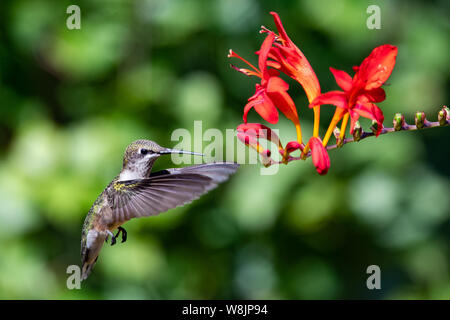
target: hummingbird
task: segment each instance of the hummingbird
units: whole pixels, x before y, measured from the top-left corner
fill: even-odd
[[[177,154],[189,154],[203,156],[201,153],[165,148],[150,140],[138,140],[133,142],[126,148],[123,159],[122,170],[108,185],[95,201],[86,217],[82,228],[81,247],[82,273],[81,280],[87,279],[97,261],[100,252],[104,243],[111,237],[111,245],[115,244],[118,237],[122,233],[122,242],[127,241],[127,232],[121,225],[133,218],[145,217],[159,214],[173,208],[187,204],[198,198],[229,178],[238,169],[239,165],[233,162],[214,162],[180,168],[173,168],[151,173],[154,162],[162,155]],[[113,234],[116,229],[117,233]]]

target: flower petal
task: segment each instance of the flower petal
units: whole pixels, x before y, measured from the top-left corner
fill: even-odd
[[[246,145],[254,149],[263,157],[264,161],[265,162],[270,161],[271,151],[262,147],[254,136],[245,134],[246,133],[240,132],[238,130],[237,135],[238,139]]]
[[[347,97],[346,93],[341,91],[329,91],[329,92],[322,94],[315,98],[313,102],[309,105],[310,109],[317,105],[322,105],[329,104],[337,106],[337,107],[346,109],[348,108],[348,104]]]
[[[278,77],[274,76],[269,78],[267,86],[267,91],[268,93],[282,91],[286,91],[289,89],[289,85],[282,79]]]
[[[249,98],[249,102],[245,105],[244,110],[243,119],[246,124],[247,120],[247,115],[250,109],[254,108],[257,113],[265,120],[270,123],[274,124],[278,122],[278,112],[275,106],[263,88],[258,85],[256,85],[257,91],[253,96]]]
[[[282,67],[282,66],[279,62],[271,60],[267,60],[267,66],[270,67],[280,70]]]
[[[268,127],[262,124],[256,123],[246,123],[239,125],[237,128],[238,133],[241,133],[245,135],[251,136],[255,138],[262,138],[266,140],[270,141],[277,145],[280,148],[282,148],[281,142],[277,134],[274,132]]]
[[[311,137],[309,141],[309,145],[311,150],[312,160],[317,172],[321,175],[325,175],[328,171],[330,167],[330,160],[327,152],[320,139],[316,137]]]
[[[395,62],[398,51],[397,47],[387,44],[375,48],[367,58],[366,57],[360,66],[358,71],[353,79],[357,86],[366,90],[371,90],[380,87],[390,76],[395,65]]]
[[[281,67],[279,70],[283,71],[290,77],[300,83],[304,90],[310,103],[319,95],[321,91],[319,82],[315,73],[305,56],[301,51],[289,38],[281,22],[279,15],[275,12],[270,12],[274,19],[275,24],[279,34],[278,43],[275,44],[271,51],[271,59],[275,60],[280,63]]]
[[[282,40],[287,42],[292,43],[292,42],[289,38],[283,26],[280,18],[277,12],[270,12],[274,19],[274,22],[278,31],[279,35]]]
[[[285,115],[287,119],[291,120],[294,124],[298,124],[298,116],[295,104],[290,96],[287,92],[279,91],[277,92],[273,92],[268,94],[271,100],[278,109]]]
[[[349,74],[344,71],[335,69],[331,67],[329,68],[333,75],[339,87],[346,92],[351,90],[352,86],[352,78]]]
[[[377,88],[367,91],[365,91],[364,94],[370,102],[381,102],[385,100],[386,98],[386,94],[383,88]]]
[[[358,114],[360,116],[373,120],[377,121],[378,127],[378,131],[377,129],[376,136],[380,134],[383,127],[384,116],[380,108],[374,104],[363,99],[363,101],[358,100],[355,106],[352,110]]]
[[[262,75],[263,81],[268,79],[270,76],[268,72],[267,65],[267,61],[269,53],[270,50],[275,39],[275,34],[271,33],[269,33],[261,46],[260,50],[259,51],[259,58],[258,62],[259,64],[259,68],[262,73]]]
[[[274,104],[287,118],[295,123],[298,123],[298,116],[295,104],[290,96],[287,92],[289,85],[285,81],[278,77],[271,77],[268,82],[267,87],[267,93],[270,98]]]
[[[359,118],[359,114],[351,109],[349,110],[350,116],[350,134],[353,134],[354,132],[355,125]]]

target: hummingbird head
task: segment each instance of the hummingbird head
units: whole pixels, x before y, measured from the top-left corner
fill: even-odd
[[[203,156],[203,154],[187,151],[170,149],[159,146],[157,143],[149,140],[138,140],[133,142],[126,148],[123,160],[123,167],[119,177],[119,181],[147,178],[150,174],[151,169],[154,163],[161,155],[174,154],[186,154],[199,155]]]

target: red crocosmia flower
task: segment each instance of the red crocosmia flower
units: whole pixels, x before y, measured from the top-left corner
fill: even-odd
[[[256,138],[252,135],[248,135],[242,132],[238,132],[237,135],[238,139],[240,140],[246,145],[254,149],[261,155],[265,158],[269,158],[272,152],[268,149],[264,149],[259,143],[257,138]]]
[[[320,138],[315,137],[311,137],[309,141],[309,144],[311,151],[312,160],[317,172],[321,175],[325,175],[328,171],[330,167],[330,160],[327,151],[323,145],[321,140],[320,139]]]
[[[261,155],[263,164],[266,165],[270,164],[272,161],[270,157],[271,155],[271,151],[265,148],[259,143],[259,139],[262,138],[266,140],[276,144],[281,151],[283,148],[281,142],[277,134],[275,133],[268,127],[258,123],[246,123],[238,126],[237,129],[237,135],[238,139],[248,146],[254,149]]]
[[[320,86],[316,75],[314,71],[305,56],[293,42],[289,38],[283,26],[279,15],[275,12],[271,12],[277,29],[279,34],[276,36],[276,40],[270,50],[268,56],[270,60],[267,60],[267,65],[281,71],[301,84],[305,91],[310,102],[320,94]],[[263,33],[273,34],[273,32],[265,28],[260,31]]]
[[[350,112],[351,122],[351,133],[353,133],[354,124],[360,116],[377,121],[378,129],[376,136],[380,135],[384,118],[382,111],[374,103],[385,100],[385,92],[381,87],[390,76],[394,67],[397,54],[397,47],[390,45],[383,45],[374,49],[368,57],[364,59],[361,65],[353,68],[356,72],[353,78],[344,71],[338,70],[331,68],[330,69],[338,85],[344,91],[331,91],[318,96],[310,105],[310,107],[326,104],[330,104],[345,110],[339,114],[341,118],[346,112]]]
[[[246,134],[242,132],[238,132],[237,135],[238,139],[242,141],[245,145],[254,149],[260,154],[262,163],[266,166],[270,165],[272,161],[271,157],[271,151],[268,149],[263,148],[260,144],[259,145],[258,139],[251,135],[246,135]]]
[[[275,34],[270,34],[264,41],[259,51],[259,70],[231,50],[228,57],[235,57],[240,59],[249,65],[252,69],[234,68],[243,73],[249,76],[257,76],[261,78],[261,83],[256,85],[255,94],[247,100],[249,101],[244,108],[244,112],[243,119],[246,124],[247,121],[247,115],[250,109],[254,108],[257,113],[266,121],[273,124],[277,123],[279,118],[277,108],[289,119],[295,123],[298,123],[298,117],[296,108],[294,102],[287,92],[289,85],[279,77],[279,71],[267,68],[267,60],[269,52],[275,39]]]
[[[283,149],[281,142],[277,134],[268,127],[264,125],[257,123],[246,123],[238,126],[237,129],[238,134],[242,137],[248,136],[256,140],[262,138],[275,144],[276,144],[279,149]]]

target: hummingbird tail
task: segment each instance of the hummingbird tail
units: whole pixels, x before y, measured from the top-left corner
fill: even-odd
[[[108,233],[102,231],[98,231],[94,229],[90,229],[87,233],[86,241],[82,245],[82,273],[81,280],[85,280],[90,274],[97,261],[100,251],[104,243]]]
[[[94,262],[90,263],[87,262],[83,263],[82,268],[82,274],[81,279],[82,281],[87,279],[96,263],[98,257],[97,257]]]

